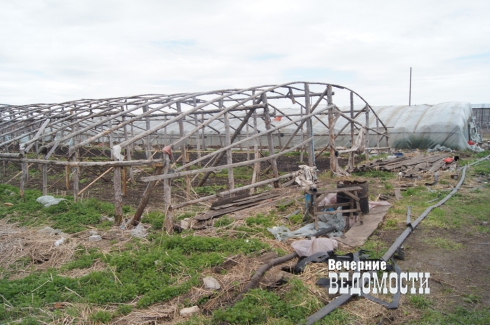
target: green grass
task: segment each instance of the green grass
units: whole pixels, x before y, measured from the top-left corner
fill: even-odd
[[[103,215],[114,215],[114,208],[113,204],[98,201],[92,198],[81,202],[72,202],[72,198],[68,197],[63,201],[58,204],[45,208],[35,200],[43,194],[39,191],[35,190],[26,190],[24,194],[24,199],[20,197],[19,189],[9,185],[0,184],[0,203],[10,202],[13,206],[0,205],[0,218],[7,218],[11,222],[17,222],[21,225],[26,226],[38,226],[48,224],[55,228],[60,229],[65,232],[70,233],[78,232],[87,229],[87,226],[100,226],[104,227],[105,225],[100,223],[100,217]]]
[[[242,300],[237,303],[232,307],[214,311],[211,324],[220,324],[224,323],[229,324],[298,324],[298,322],[303,322],[306,318],[325,305],[315,296],[309,294],[308,290],[299,279],[292,280],[287,284],[288,288],[280,293],[257,289],[250,290]],[[348,324],[355,320],[355,316],[346,313],[341,310],[336,310],[319,324]]]
[[[107,264],[107,268],[101,271],[92,272],[80,278],[71,278],[60,275],[59,271],[52,269],[42,272],[35,272],[22,279],[10,280],[5,277],[0,280],[0,286],[3,296],[14,308],[5,313],[0,313],[0,322],[13,320],[30,315],[26,307],[41,308],[56,302],[87,303],[100,305],[115,303],[127,303],[139,296],[137,308],[145,307],[155,303],[169,300],[201,285],[201,273],[204,269],[221,264],[227,256],[239,253],[248,255],[268,248],[268,246],[254,239],[226,239],[210,237],[192,236],[185,237],[164,235],[157,233],[149,235],[149,243],[142,244],[137,239],[133,239],[127,250],[108,254],[101,254],[95,249],[86,251],[80,248],[74,260],[63,266],[62,270],[90,267],[97,258]],[[99,313],[97,320],[103,322],[111,319],[107,313]]]
[[[453,241],[446,238],[440,237],[436,237],[438,238],[428,238],[423,241],[428,244],[445,250],[452,251],[460,250],[463,246],[461,243],[456,243]]]
[[[388,180],[393,179],[397,176],[395,174],[387,171],[367,171],[365,172],[357,172],[353,173],[353,176],[358,177],[371,178],[375,178],[383,180]]]
[[[388,248],[387,244],[384,242],[380,240],[369,238],[363,246],[362,248],[367,251],[368,251],[371,258],[381,258]]]
[[[422,315],[421,318],[409,322],[409,324],[423,324],[430,325],[437,324],[441,325],[446,324],[462,324],[483,325],[490,324],[490,310],[487,308],[480,308],[468,309],[461,306],[457,306],[448,313],[437,310],[431,306],[435,305],[430,298],[418,295],[409,296],[409,301],[412,306],[422,311]],[[467,303],[476,303],[472,294]]]

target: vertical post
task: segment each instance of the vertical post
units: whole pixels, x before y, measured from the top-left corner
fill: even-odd
[[[259,138],[255,138],[254,141],[254,159],[256,162],[254,163],[254,167],[251,184],[253,184],[259,181],[260,171],[260,166],[261,168],[260,162],[256,161],[260,158],[259,147]],[[254,134],[258,134],[257,121],[257,115],[256,110],[254,110],[253,115]],[[256,188],[251,188],[250,191],[251,196],[254,192]]]
[[[412,67],[410,67],[410,74],[409,89],[409,106],[411,106],[411,92],[412,76]]]
[[[208,150],[206,149],[205,132],[205,128],[203,125],[202,130],[202,138],[203,146],[202,146],[204,151]],[[201,123],[204,123],[204,113],[202,113],[201,116]]]
[[[314,139],[312,138],[308,145],[308,164],[311,168],[315,165],[314,146]],[[310,94],[309,90],[309,86],[306,82],[304,85],[305,91],[305,105],[306,115],[310,114],[311,112]],[[307,137],[313,137],[313,135],[312,116],[306,121],[307,129]]]
[[[165,217],[164,226],[165,230],[169,235],[173,234],[173,209],[171,203],[171,194],[170,179],[164,179],[163,184],[164,182],[164,199]],[[170,158],[168,153],[164,152],[163,155],[163,168],[164,174],[168,174],[169,169],[170,165]]]
[[[123,196],[126,197],[127,195],[127,167],[122,167],[122,178]]]
[[[196,147],[198,159],[201,158],[201,133],[202,132],[198,131],[195,136],[196,136]],[[197,127],[199,124],[197,114],[194,114],[194,121]],[[197,104],[196,103],[196,99],[194,96],[194,108]],[[201,167],[201,162],[198,162],[198,166]],[[204,134],[202,137],[204,138]]]
[[[131,143],[125,148],[126,158],[128,161],[132,161],[132,157],[131,152],[133,148],[133,143]],[[129,166],[129,177],[132,183],[135,184],[134,174],[133,171],[132,166]],[[124,128],[124,136],[126,142],[128,139],[128,134],[127,125],[125,125]],[[125,168],[124,181],[124,193],[125,197],[127,195],[126,190],[126,170]],[[125,119],[125,115],[123,115],[122,118],[123,122]],[[127,110],[127,105],[125,105],[125,106]],[[124,106],[122,110],[124,111]]]
[[[110,132],[109,135],[109,146],[112,150],[113,147],[114,146],[112,132]],[[109,128],[112,128],[112,120],[113,119],[109,120]],[[111,159],[114,159],[114,156],[112,155],[112,151],[111,149]]]
[[[330,167],[332,172],[335,173],[337,172],[337,161],[338,163],[337,157],[335,154],[336,150],[335,149],[335,144],[334,125],[333,106],[332,108],[333,103],[332,94],[332,86],[328,84],[327,89],[327,105],[330,106],[328,110],[328,118],[329,136],[330,158]]]
[[[78,166],[73,166],[72,169],[72,186],[73,192],[74,202],[78,202],[79,182],[79,170]],[[78,154],[74,153],[71,158],[71,161],[75,163],[77,162],[77,155]]]
[[[265,107],[264,108],[264,115],[265,125],[267,130],[271,129],[271,121],[270,117],[268,104],[267,97],[266,93],[262,93],[262,101]],[[269,155],[274,155],[275,153],[274,147],[273,144],[272,133],[269,132],[267,135],[268,144],[269,148]],[[273,175],[274,178],[277,178],[279,175],[278,171],[276,158],[272,158],[270,161],[271,163]],[[273,182],[275,188],[279,188],[279,181],[274,181],[274,184]]]
[[[366,111],[365,115],[366,119],[365,126],[365,156],[366,160],[369,160],[369,149],[368,151],[369,143],[369,132],[370,134],[368,127],[369,129],[369,113],[370,109],[369,105],[366,105],[365,109]]]
[[[42,188],[43,196],[47,195],[48,193],[48,185],[47,168],[47,164],[43,164],[42,167]]]
[[[350,118],[354,120],[354,95],[352,91],[350,93]],[[354,157],[355,153],[351,151],[349,154],[348,169],[350,172],[354,167]],[[354,146],[355,138],[354,122],[348,122],[350,123],[351,141],[351,148]]]
[[[229,118],[229,114],[227,111],[224,115],[225,137],[225,146],[229,146],[231,144],[230,129]],[[228,167],[228,174],[229,188],[230,190],[234,189],[234,180],[233,169],[232,167]],[[232,164],[232,153],[231,148],[226,151],[227,163],[228,164]],[[220,108],[223,108],[223,103],[222,99],[221,99],[219,104]]]
[[[183,165],[187,164],[189,161],[188,162],[187,147],[187,141],[183,141],[182,143],[181,141],[181,160]],[[185,177],[186,181],[186,199],[190,201],[190,194],[191,182],[189,174]],[[184,125],[184,118],[180,118],[178,122],[179,126],[179,131],[181,139],[185,134]],[[176,105],[177,105],[177,112],[178,114],[182,113],[181,105],[179,101]],[[190,169],[185,169],[188,170]]]
[[[23,161],[21,163],[22,172],[20,180],[20,195],[23,199],[24,197],[25,185],[27,180],[28,168],[27,162]],[[21,155],[24,160],[26,157],[24,150],[21,150]]]
[[[247,150],[246,157],[247,161],[250,161],[250,144],[248,140],[247,143]],[[247,122],[246,129],[247,138],[250,137],[249,129],[249,125]]]
[[[150,159],[151,155],[151,135],[148,135],[146,138],[146,153],[147,159]],[[150,128],[150,119],[147,115],[147,117],[145,117],[146,125],[146,130],[149,130]],[[148,110],[148,106],[144,106],[143,108],[143,112],[146,113]]]
[[[305,147],[304,145],[300,147],[300,162],[303,163],[304,161],[304,157]],[[300,136],[301,134],[301,140],[299,141],[305,141],[306,137],[305,139],[304,128],[304,123],[301,124]],[[300,114],[302,118],[303,116],[303,106],[300,106]]]
[[[114,213],[115,220],[115,225],[119,226],[122,222],[123,211],[122,208],[122,203],[121,182],[121,171],[122,167],[118,166],[114,168],[114,185],[115,207],[115,215]]]
[[[68,191],[70,187],[69,178],[70,178],[69,175],[69,166],[65,166],[65,186],[67,191]]]

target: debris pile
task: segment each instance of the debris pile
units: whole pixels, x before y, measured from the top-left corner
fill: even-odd
[[[355,171],[360,172],[372,171],[376,170],[394,172],[401,172],[404,177],[417,177],[424,173],[433,173],[439,170],[446,170],[451,168],[455,164],[448,164],[443,160],[448,157],[447,154],[437,154],[435,155],[418,155],[414,157],[400,157],[387,160],[376,160],[356,167]],[[453,159],[455,162],[457,159]]]
[[[195,217],[194,219],[199,222],[203,222],[226,214],[231,213],[255,206],[256,206],[263,202],[277,197],[282,194],[279,192],[266,192],[261,194],[251,195],[247,194],[239,195],[232,197],[225,198],[217,201],[212,204],[210,211],[206,212]],[[192,227],[196,226],[199,227],[199,224],[196,224]]]

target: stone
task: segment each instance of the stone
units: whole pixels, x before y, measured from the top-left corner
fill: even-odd
[[[93,235],[89,237],[89,242],[99,241],[102,240],[101,236],[99,235]]]
[[[180,310],[180,315],[184,317],[189,317],[196,314],[200,313],[200,310],[198,306],[191,306],[193,307],[184,308]]]
[[[215,290],[219,290],[221,287],[218,281],[214,278],[210,276],[208,276],[203,279],[204,285],[205,288],[208,289]]]
[[[183,230],[186,230],[190,228],[191,224],[189,218],[186,218],[182,220],[181,221],[180,225]]]
[[[98,235],[98,232],[94,230],[90,230],[89,233],[91,235]]]

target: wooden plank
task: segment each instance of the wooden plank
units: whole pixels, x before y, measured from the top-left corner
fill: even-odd
[[[250,194],[247,193],[247,194],[238,195],[233,197],[229,197],[221,199],[218,200],[212,203],[211,208],[214,208],[234,202],[236,200],[237,200],[250,197]]]
[[[256,206],[258,201],[259,202],[264,201],[280,195],[280,193],[278,193],[273,196],[263,199],[252,202],[245,203],[241,205],[237,206],[234,206],[222,209],[207,212],[201,215],[196,216],[195,219],[200,221],[212,219],[212,218],[223,215],[229,213],[242,210],[251,207]]]

